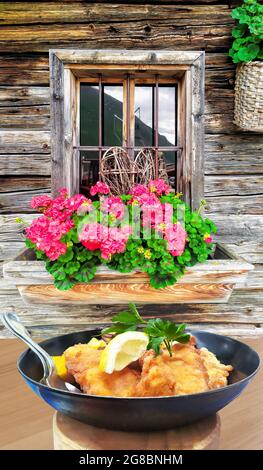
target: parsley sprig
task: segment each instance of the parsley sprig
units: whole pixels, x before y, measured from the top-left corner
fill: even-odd
[[[101,334],[107,334],[112,333],[119,334],[128,331],[135,331],[139,328],[143,328],[144,332],[149,335],[149,340],[148,349],[153,349],[157,356],[160,352],[161,343],[165,345],[171,357],[172,355],[172,347],[174,341],[185,344],[189,341],[190,335],[185,332],[186,325],[182,324],[178,325],[168,320],[164,320],[160,318],[150,319],[149,321],[145,321],[140,315],[134,303],[129,303],[128,310],[123,311],[116,315],[112,319],[112,326],[103,329]]]

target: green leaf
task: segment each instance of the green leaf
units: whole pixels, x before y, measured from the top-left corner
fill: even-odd
[[[102,329],[101,334],[105,334],[112,333],[120,334],[125,332],[128,331],[135,331],[137,327],[138,326],[132,323],[119,323],[117,322],[112,325],[112,326]]]
[[[148,351],[149,349],[153,349],[154,350],[156,355],[160,354],[160,349],[161,345],[164,341],[165,338],[163,337],[150,337],[150,339],[147,347]]]
[[[241,47],[238,52],[238,57],[240,60],[241,61],[245,62],[249,62],[255,59],[260,49],[258,45],[256,44],[249,44],[249,45],[245,47]]]
[[[240,25],[239,25],[235,27],[232,31],[232,36],[235,38],[240,38],[244,35],[247,30],[247,26],[244,24]]]
[[[61,290],[63,291],[71,289],[74,285],[74,282],[68,277],[63,280],[56,280],[55,278],[54,283],[55,287],[59,290]]]
[[[65,266],[65,272],[70,275],[71,274],[78,272],[80,268],[80,263],[76,261],[69,261]]]
[[[136,304],[130,303],[129,306],[129,310],[123,311],[113,317],[112,320],[114,322],[120,322],[124,323],[137,324],[142,323],[144,322],[139,313],[135,305]]]
[[[68,261],[72,260],[73,256],[74,256],[74,252],[73,252],[72,248],[68,248],[65,254],[60,256],[59,259],[58,257],[59,262],[63,263],[67,263]]]

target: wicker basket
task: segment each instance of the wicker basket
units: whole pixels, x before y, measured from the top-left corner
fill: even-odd
[[[243,129],[258,132],[263,132],[263,62],[256,61],[249,63],[239,64],[236,71],[235,94],[235,106],[234,123]]]

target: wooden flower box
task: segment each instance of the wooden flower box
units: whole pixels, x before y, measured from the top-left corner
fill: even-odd
[[[236,256],[223,246],[217,245],[213,258],[202,264],[198,264],[188,269],[183,277],[176,284],[160,289],[155,289],[150,286],[148,280],[148,275],[138,270],[125,274],[110,270],[106,267],[99,267],[95,278],[88,284],[76,284],[71,290],[65,291],[58,290],[54,287],[52,278],[46,270],[43,262],[35,259],[34,251],[25,250],[13,261],[5,263],[3,271],[5,279],[14,283],[17,287],[21,296],[26,304],[76,304],[80,305],[91,304],[118,304],[130,302],[151,303],[226,303],[229,298],[234,287],[244,286],[249,271],[253,269],[253,265]]]

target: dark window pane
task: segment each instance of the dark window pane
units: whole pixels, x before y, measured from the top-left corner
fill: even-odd
[[[80,89],[80,145],[85,146],[95,146],[99,144],[99,86],[82,83]]]
[[[104,85],[103,88],[103,145],[108,146],[122,146],[123,109],[123,86],[115,85]]]
[[[153,146],[153,86],[136,86],[135,89],[135,146],[141,146],[139,147],[149,146]]]
[[[81,165],[81,173],[80,180],[81,178],[80,191],[81,193],[87,195],[91,186],[97,182],[99,178],[99,151],[80,151]]]
[[[176,189],[176,167],[177,157],[177,153],[173,151],[164,151],[166,152],[159,151],[162,153],[166,166],[166,170],[168,174],[169,184],[170,184],[172,188]]]

